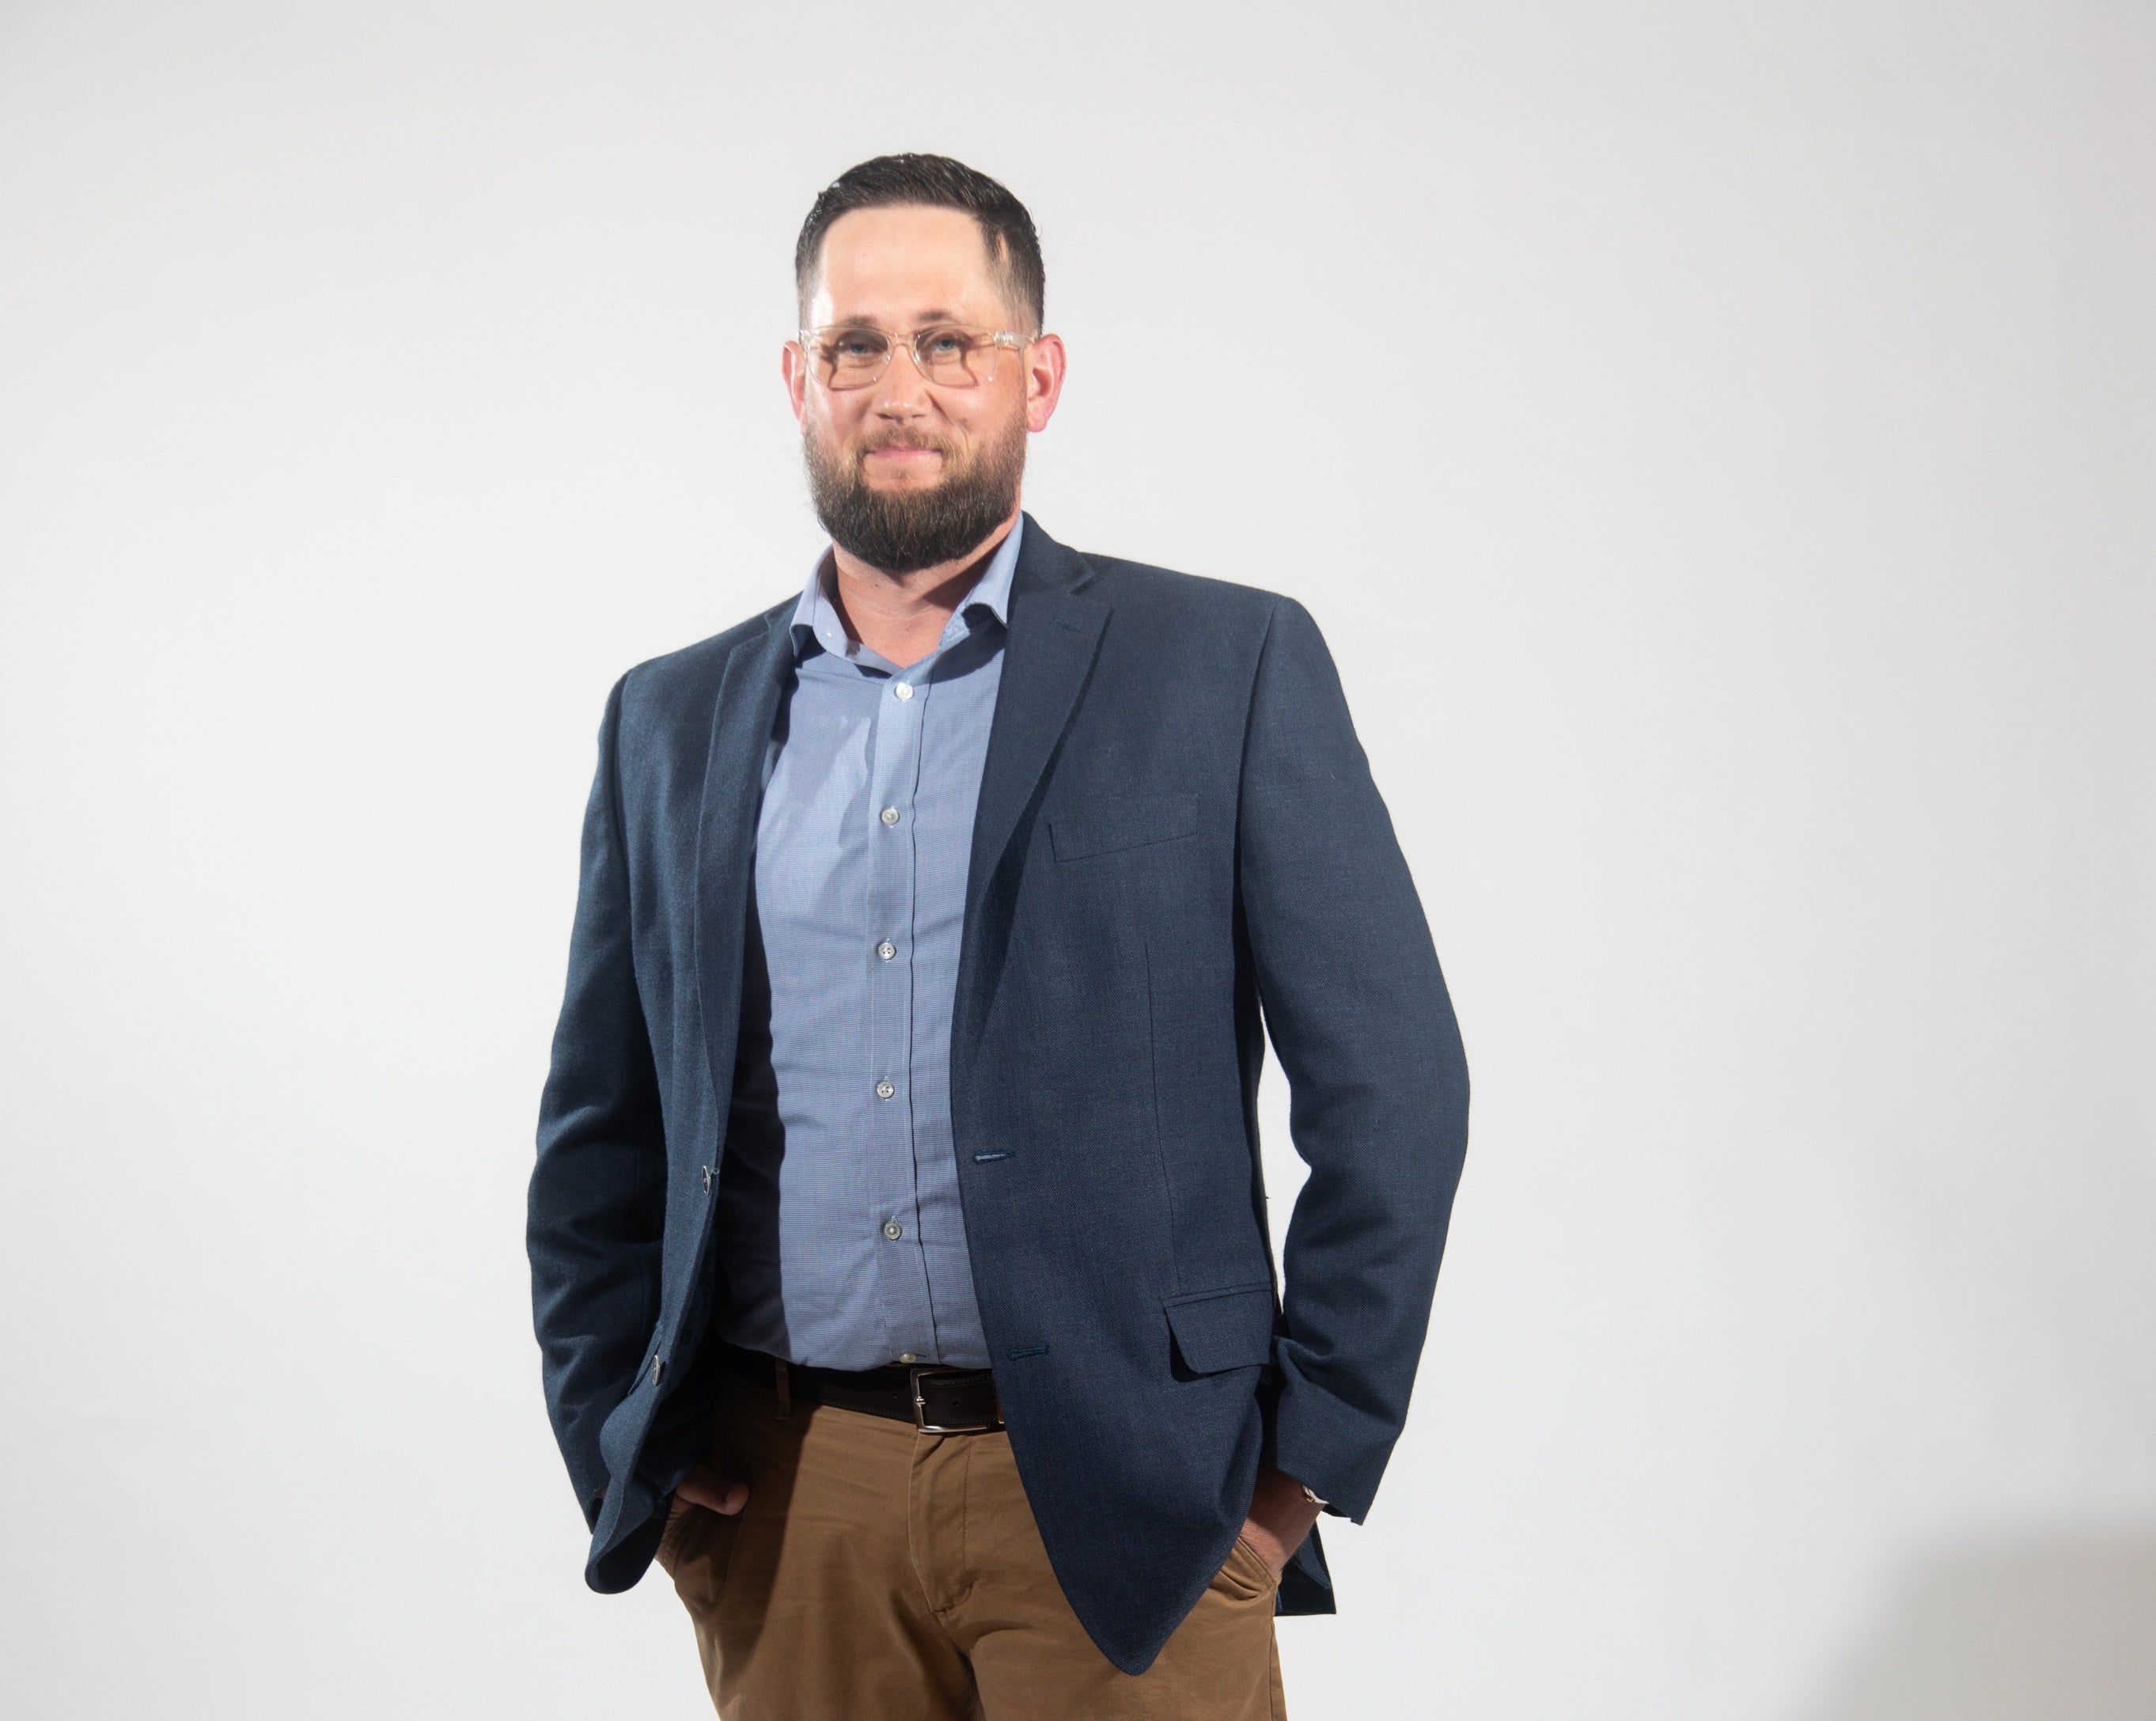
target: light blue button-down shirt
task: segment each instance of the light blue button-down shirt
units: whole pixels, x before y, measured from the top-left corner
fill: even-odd
[[[978,1368],[988,1365],[961,1213],[950,1107],[949,1045],[974,814],[995,703],[1021,522],[1005,537],[928,656],[903,670],[848,637],[825,588],[828,556],[818,563],[794,613],[795,665],[771,742],[759,821],[741,1038],[717,1218],[726,1281],[720,1331],[730,1341],[798,1363],[856,1370],[902,1359]]]

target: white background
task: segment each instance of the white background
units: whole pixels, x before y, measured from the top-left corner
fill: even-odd
[[[1368,1526],[1331,1533],[1342,1613],[1281,1626],[1294,1716],[1490,1721],[2071,1721],[2156,1713],[2156,1160],[2151,1153],[2156,392],[2156,13],[2068,0],[892,8],[0,0],[0,1058],[5,1155],[0,1205],[0,1708],[13,1718],[706,1715],[689,1629],[663,1583],[603,1600],[582,1587],[583,1530],[543,1419],[521,1246],[522,1185],[564,956],[593,733],[613,676],[784,596],[818,545],[778,378],[795,230],[818,187],[873,152],[946,149],[1007,180],[1036,214],[1072,378],[1035,457],[1029,504],[1065,542],[1294,593],[1326,625],[1451,975],[1476,1081],[1474,1138],[1414,1415]],[[1272,1092],[1276,1201],[1294,1180]]]

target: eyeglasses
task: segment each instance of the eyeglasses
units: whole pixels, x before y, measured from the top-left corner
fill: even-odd
[[[917,371],[926,381],[942,388],[969,388],[993,381],[999,350],[1022,350],[1029,342],[1014,332],[973,330],[955,326],[931,326],[906,337],[895,337],[872,327],[847,326],[800,331],[798,337],[820,383],[829,390],[841,391],[867,387],[880,380],[898,347],[906,347]]]

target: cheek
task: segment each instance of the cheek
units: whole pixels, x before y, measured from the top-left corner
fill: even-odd
[[[1023,424],[1027,407],[1022,392],[1007,389],[1000,376],[995,383],[946,408],[953,425],[971,442],[979,445],[998,442],[1009,434],[1013,426]]]
[[[831,396],[812,397],[802,420],[803,434],[832,455],[840,453],[850,447],[861,433],[864,414],[842,397],[834,409]]]

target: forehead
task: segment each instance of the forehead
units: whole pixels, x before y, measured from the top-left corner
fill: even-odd
[[[942,315],[991,323],[1000,319],[1004,306],[998,282],[978,222],[963,211],[936,207],[901,206],[854,210],[837,219],[824,234],[819,271],[808,306],[810,326],[864,320],[894,326],[911,325],[927,315]]]

